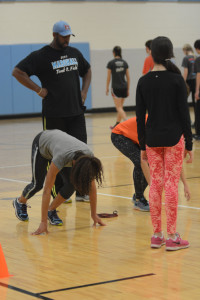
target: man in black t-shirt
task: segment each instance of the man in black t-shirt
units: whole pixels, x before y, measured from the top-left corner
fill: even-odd
[[[195,98],[196,102],[195,109],[195,124],[196,134],[193,136],[195,140],[200,140],[200,57],[197,57],[195,61],[194,70],[195,68],[196,78],[196,87]],[[200,54],[200,40],[196,40],[194,44],[194,47],[197,53]]]
[[[80,51],[75,48],[69,46],[70,38],[73,34],[69,25],[69,24],[61,20],[53,25],[53,41],[48,45],[38,50],[31,53],[16,65],[12,74],[20,83],[37,93],[42,99],[42,106],[43,128],[46,129],[59,129],[69,134],[86,143],[87,143],[87,137],[84,113],[85,109],[84,103],[86,99],[88,90],[91,80],[91,72],[90,65],[85,59]],[[38,77],[41,83],[41,88],[29,77],[33,75]],[[82,88],[80,91],[80,83],[79,76],[82,77]]]

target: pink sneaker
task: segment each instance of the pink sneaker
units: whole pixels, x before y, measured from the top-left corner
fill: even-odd
[[[161,246],[165,244],[165,239],[163,234],[163,237],[161,238],[157,236],[153,235],[151,238],[151,248],[161,248]]]
[[[182,249],[188,248],[190,246],[188,241],[184,240],[182,240],[179,234],[179,233],[174,234],[176,235],[176,236],[175,240],[174,240],[170,238],[169,237],[166,241],[166,250],[173,251],[177,250]]]

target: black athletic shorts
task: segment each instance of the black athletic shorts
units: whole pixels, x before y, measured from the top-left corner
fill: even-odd
[[[123,88],[121,89],[112,89],[112,96],[118,98],[126,98],[127,96],[127,88]]]

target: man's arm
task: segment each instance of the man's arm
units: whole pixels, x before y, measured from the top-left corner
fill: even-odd
[[[91,212],[91,216],[94,221],[93,227],[94,225],[95,227],[97,223],[102,226],[106,226],[105,225],[98,216],[96,212],[97,204],[97,194],[95,180],[93,180],[91,184],[90,190],[89,192],[90,204]]]
[[[47,222],[49,205],[51,196],[51,191],[53,186],[55,182],[56,176],[58,174],[59,170],[55,165],[53,162],[52,162],[47,173],[47,174],[43,191],[42,200],[41,220],[41,222],[38,229],[34,232],[31,234],[36,235],[38,235],[45,232],[48,233],[47,226]]]
[[[39,96],[43,98],[46,97],[47,93],[48,93],[46,89],[44,88],[39,87],[35,82],[31,80],[29,76],[28,76],[26,72],[21,71],[19,68],[15,67],[13,70],[12,74],[21,84],[37,93]]]
[[[91,68],[89,68],[86,74],[83,76],[82,81],[82,88],[81,92],[82,102],[84,104],[86,99],[88,90],[91,82]]]

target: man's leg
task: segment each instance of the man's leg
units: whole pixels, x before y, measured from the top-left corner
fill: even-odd
[[[81,141],[85,143],[87,143],[87,138],[86,125],[85,118],[84,114],[81,114],[81,115],[69,118],[66,118],[66,122],[67,130],[66,132],[70,135],[71,135]]]
[[[81,114],[81,115],[70,118],[67,119],[67,133],[73,136],[79,140],[85,143],[87,143],[87,135],[85,118],[84,114]],[[76,201],[87,202],[89,203],[89,196],[87,195],[80,195],[78,191],[76,191]]]
[[[57,129],[67,133],[66,120],[66,118],[49,118],[43,115],[43,129],[46,130],[50,130]],[[63,183],[62,184],[62,180],[59,174],[59,172],[56,177],[56,179],[54,187],[52,189],[51,194],[54,199],[57,195],[58,190],[62,187]],[[49,164],[50,166],[50,161]]]

